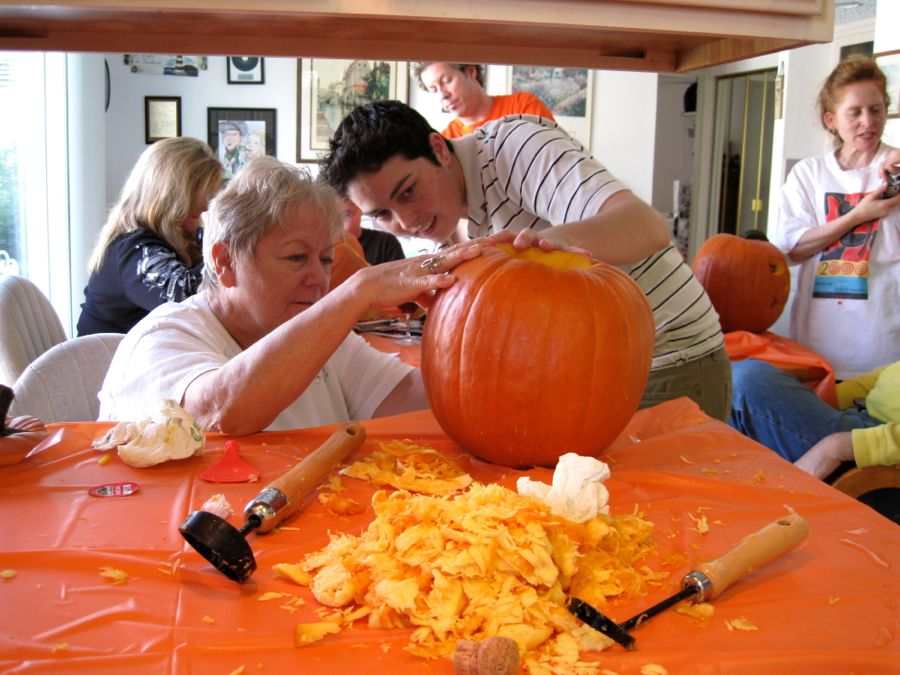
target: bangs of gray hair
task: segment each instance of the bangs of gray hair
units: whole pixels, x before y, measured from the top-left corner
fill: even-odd
[[[337,193],[328,185],[312,179],[307,169],[286,164],[270,156],[261,156],[249,161],[210,204],[204,235],[203,252],[204,263],[203,286],[218,285],[211,253],[212,246],[217,242],[225,242],[233,259],[248,259],[254,256],[261,239],[276,227],[287,228],[298,214],[314,212],[318,217],[313,221],[327,231],[334,240],[343,230]]]

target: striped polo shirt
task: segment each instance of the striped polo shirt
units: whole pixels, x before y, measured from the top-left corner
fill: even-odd
[[[469,216],[468,233],[472,239],[506,229],[517,231],[529,228],[540,230],[559,224],[576,221],[596,214],[610,196],[627,188],[587,152],[579,142],[549,120],[527,115],[513,115],[488,123],[470,135],[450,141],[464,173]],[[703,288],[674,246],[670,246],[631,266],[622,268],[644,291],[653,310],[656,332],[652,370],[678,365],[701,358],[723,347],[724,341],[717,314]]]

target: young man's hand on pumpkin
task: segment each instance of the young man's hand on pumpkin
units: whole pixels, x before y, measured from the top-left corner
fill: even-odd
[[[505,230],[478,240],[484,246],[509,243],[517,250],[522,250],[532,247],[537,247],[545,251],[558,250],[585,255],[593,257],[589,250],[560,241],[552,228],[539,232],[531,230],[523,230],[517,233]]]

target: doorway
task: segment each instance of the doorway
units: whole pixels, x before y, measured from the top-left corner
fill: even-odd
[[[717,232],[742,235],[751,230],[766,232],[775,108],[776,68],[716,78],[715,119],[713,147],[713,167],[711,205],[710,213],[715,219]]]

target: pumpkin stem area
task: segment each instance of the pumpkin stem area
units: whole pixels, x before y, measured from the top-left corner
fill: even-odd
[[[525,261],[544,265],[560,271],[581,270],[590,269],[595,263],[591,258],[582,254],[559,250],[545,251],[534,246],[523,250],[515,250],[511,244],[496,244],[497,248],[514,258]]]

